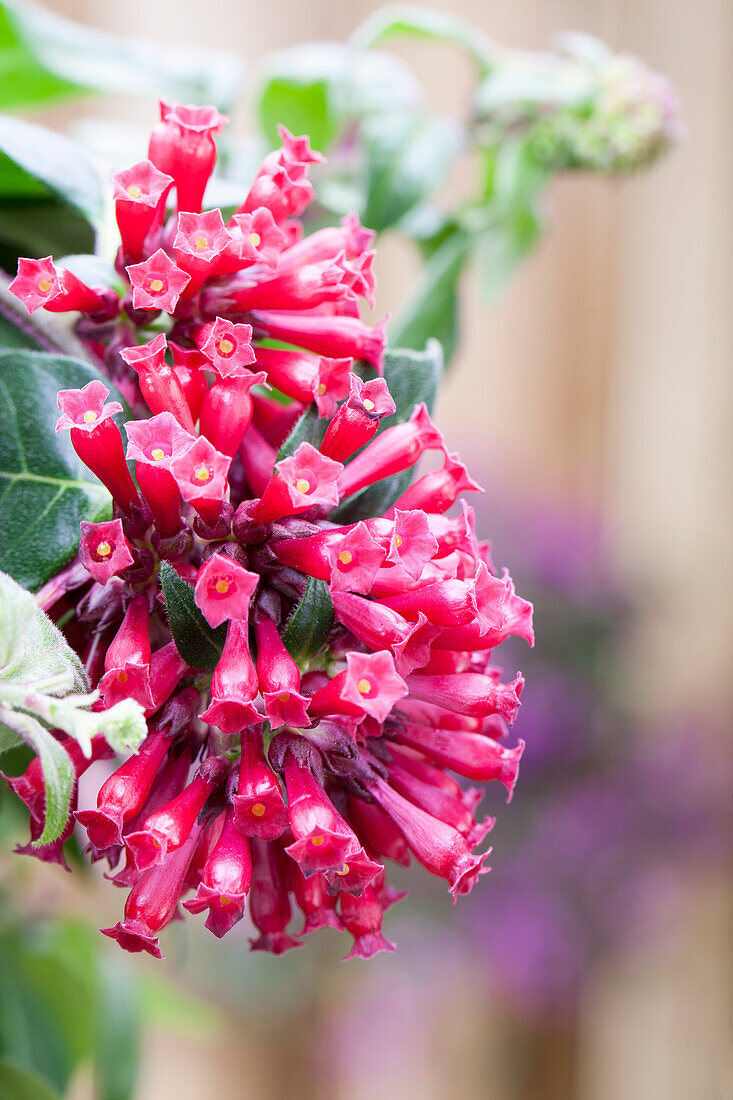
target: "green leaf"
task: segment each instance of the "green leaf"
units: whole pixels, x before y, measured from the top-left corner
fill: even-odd
[[[97,225],[101,220],[103,208],[103,193],[101,180],[96,168],[79,146],[53,131],[7,116],[1,116],[0,122],[0,193],[4,200],[15,198],[53,197],[72,208],[92,225]]]
[[[4,0],[0,6],[0,60],[4,79],[0,83],[0,107],[5,108],[36,104],[46,99],[88,90],[166,98],[179,102],[211,103],[223,110],[229,109],[236,97],[242,80],[242,66],[237,54],[195,46],[181,47],[155,41],[123,38],[68,20],[26,0]]]
[[[15,273],[19,256],[38,258],[70,252],[92,251],[95,247],[96,231],[85,217],[61,202],[51,199],[4,199],[0,188],[0,269]]]
[[[310,577],[304,593],[289,619],[282,633],[282,640],[294,660],[301,660],[315,653],[325,642],[333,624],[334,611],[328,587],[324,581]]]
[[[99,522],[111,516],[111,499],[106,489],[97,481],[76,456],[66,433],[54,433],[58,412],[56,397],[59,389],[78,388],[101,376],[90,366],[70,357],[27,351],[1,351],[0,356],[0,406],[3,410],[3,430],[0,434],[0,529],[4,533],[0,547],[0,568],[29,590],[38,588],[72,557],[78,545],[80,520]]]
[[[273,146],[279,145],[278,124],[283,123],[293,134],[308,134],[313,148],[323,150],[329,146],[337,134],[340,121],[332,103],[331,88],[334,71],[343,66],[344,48],[334,43],[313,43],[280,52],[270,57],[266,64],[263,85],[258,97],[258,112],[265,135]]]
[[[221,655],[226,637],[226,624],[222,624],[215,629],[211,628],[195,603],[193,588],[179,576],[169,563],[163,561],[160,572],[160,579],[173,638],[180,655],[194,668],[213,671]]]
[[[317,408],[313,402],[296,422],[291,431],[283,443],[277,455],[278,462],[294,453],[302,442],[307,442],[317,449],[321,447],[330,419],[319,417]]]
[[[396,406],[396,412],[382,420],[379,431],[408,420],[417,405],[423,401],[432,412],[443,370],[443,356],[441,347],[436,340],[429,340],[423,352],[406,349],[389,349],[385,357],[384,375]],[[379,516],[397,500],[410,483],[414,475],[414,469],[409,469],[380,481],[349,498],[336,509],[330,518],[338,523],[352,523],[368,517]]]
[[[482,73],[488,72],[493,65],[499,49],[479,26],[451,14],[408,4],[393,4],[376,11],[359,26],[352,36],[351,44],[360,48],[368,49],[395,37],[406,37],[438,41],[456,46],[466,51],[473,59]]]
[[[0,1095],[5,1100],[61,1100],[59,1094],[53,1091],[42,1078],[28,1070],[22,1069],[3,1059],[0,1063]]]
[[[71,691],[86,692],[89,686],[85,671],[77,654],[73,651],[60,631],[37,605],[33,597],[8,575],[0,572],[0,692],[3,685],[34,684],[53,680],[53,685],[43,689],[50,695],[61,695]]]
[[[395,112],[365,119],[359,135],[365,152],[363,170],[367,191],[366,206],[363,215],[364,224],[380,232],[397,222],[419,202],[442,186],[465,140],[465,133],[457,123],[445,118],[423,116],[410,112]]]
[[[45,819],[43,833],[32,845],[38,847],[52,842],[60,836],[68,820],[70,800],[75,780],[75,772],[69,755],[48,729],[41,725],[35,718],[17,711],[11,711],[0,703],[0,721],[16,731],[35,752],[40,760],[44,778],[45,796]]]
[[[456,229],[446,238],[430,256],[423,268],[417,290],[390,327],[390,339],[401,348],[423,348],[431,335],[441,344],[447,364],[451,359],[457,343],[459,302],[458,295],[460,277],[469,253],[470,241],[466,233]]]

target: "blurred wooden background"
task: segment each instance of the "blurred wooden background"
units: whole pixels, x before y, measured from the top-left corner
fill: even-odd
[[[623,182],[566,177],[552,191],[553,225],[541,247],[496,307],[487,308],[469,277],[464,288],[463,346],[439,408],[440,424],[457,445],[467,436],[486,441],[487,467],[506,492],[544,494],[601,509],[609,517],[617,559],[632,591],[644,594],[642,623],[624,655],[630,703],[640,709],[702,701],[720,717],[729,706],[732,535],[731,468],[732,233],[733,5],[725,0],[455,0],[434,4],[473,19],[502,44],[541,49],[555,32],[570,28],[594,33],[670,76],[681,96],[688,135],[684,144],[653,171]],[[701,898],[696,923],[684,939],[595,978],[570,1055],[545,1036],[543,1069],[529,1089],[540,1100],[577,1096],[583,1100],[721,1100],[733,1087],[724,1077],[728,999],[727,905],[723,892]],[[156,1],[45,0],[54,11],[121,34],[235,49],[254,67],[260,53],[319,38],[342,39],[378,5],[370,0],[267,0]],[[314,1082],[288,1075],[288,1036],[229,1034],[212,1046],[161,1036],[149,1049],[140,1099],[228,1095],[271,1100],[295,1084],[301,1095],[329,1095]],[[506,1025],[483,1016],[485,1005],[463,1005],[461,1040],[453,1023],[442,1047],[426,1054],[428,1076],[382,1083],[383,1097],[504,1097],[510,1094],[498,1071]],[[398,48],[415,65],[437,103],[448,107],[468,82],[461,56],[427,45]],[[388,240],[380,254],[379,306],[388,310],[415,269],[410,254]]]

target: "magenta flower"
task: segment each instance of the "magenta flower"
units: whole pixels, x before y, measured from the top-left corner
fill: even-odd
[[[132,287],[132,301],[135,309],[148,310],[164,310],[172,313],[175,309],[181,294],[190,282],[190,276],[176,265],[160,247],[154,254],[144,261],[125,267]]]
[[[220,378],[243,373],[244,369],[255,362],[255,354],[251,346],[252,325],[236,324],[218,316],[201,347],[201,351],[207,358]]]
[[[18,274],[7,288],[25,304],[30,314],[47,305],[59,294],[61,290],[57,272],[51,256],[40,259],[20,258],[18,264]]]
[[[267,523],[285,516],[294,515],[308,510],[315,505],[333,507],[339,502],[338,481],[343,469],[342,465],[323,456],[309,443],[303,442],[292,456],[275,464],[275,472],[263,492],[260,500],[251,513],[252,518],[262,523]]]
[[[166,200],[174,181],[172,177],[159,171],[149,160],[145,160],[112,177],[114,185],[115,216],[120,233],[122,255],[128,261],[136,261],[141,259],[146,238],[150,232],[158,228],[163,221]]]
[[[248,620],[251,597],[255,591],[259,582],[259,575],[248,571],[236,561],[217,552],[210,557],[198,572],[195,589],[195,600],[211,627],[215,627],[230,619]]]
[[[116,520],[100,523],[81,523],[81,537],[79,553],[81,562],[93,578],[103,586],[113,577],[134,563],[130,544],[125,536],[121,520]]]
[[[162,171],[170,175],[175,181],[179,211],[200,212],[206,186],[213,170],[216,159],[216,148],[213,136],[228,122],[227,118],[219,113],[215,108],[173,104],[160,100],[160,121],[154,129],[149,144],[148,154],[151,161]]]

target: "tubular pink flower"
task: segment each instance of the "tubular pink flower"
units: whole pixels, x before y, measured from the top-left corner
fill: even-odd
[[[349,287],[348,274],[343,263],[338,256],[334,261],[327,261],[317,264],[307,264],[282,273],[278,268],[272,277],[249,286],[227,290],[226,297],[237,312],[256,309],[312,310],[328,302],[340,302],[355,298]]]
[[[412,722],[403,722],[394,733],[398,740],[422,751],[442,766],[447,767],[470,779],[486,782],[496,779],[500,780],[507,789],[510,799],[516,783],[520,759],[524,750],[524,741],[520,741],[516,748],[506,748],[490,737],[468,731],[433,728]]]
[[[190,281],[183,292],[183,297],[190,298],[197,292],[208,277],[217,274],[218,260],[230,243],[230,235],[225,227],[220,210],[216,209],[201,213],[182,212],[178,214],[176,234],[173,243],[173,248],[176,265],[190,276]]]
[[[240,564],[231,558],[220,553],[215,553],[199,568],[195,589],[195,601],[209,624],[213,628],[230,619],[248,620],[250,603],[260,578],[259,574],[248,571]]]
[[[123,949],[133,953],[144,951],[159,959],[163,958],[158,941],[158,933],[173,919],[188,867],[197,843],[200,830],[196,825],[185,844],[159,865],[154,866],[140,876],[130,892],[125,905],[124,920],[113,927],[99,930],[116,941]]]
[[[376,801],[369,802],[359,797],[350,797],[349,802],[349,816],[354,822],[359,835],[372,853],[381,859],[387,858],[405,867],[410,865],[410,852],[404,836],[389,816]]]
[[[150,626],[147,595],[139,595],[129,605],[122,623],[105,656],[105,673],[98,686],[107,707],[127,697],[133,698],[145,708],[151,706],[153,702],[149,684],[151,651],[149,633]]]
[[[408,422],[387,429],[371,442],[345,469],[339,483],[339,487],[342,498],[348,497],[375,482],[414,466],[427,449],[443,449],[442,435],[432,423],[425,404],[421,404],[415,409]]]
[[[291,918],[291,909],[285,877],[284,856],[281,849],[275,843],[269,843],[254,837],[251,842],[253,869],[253,879],[250,900],[250,909],[252,920],[260,935],[256,940],[250,940],[252,950],[268,951],[278,956],[289,949],[303,946],[302,941],[288,934],[286,930]]]
[[[315,400],[321,416],[331,416],[336,408],[336,402],[348,394],[352,360],[347,358],[335,359],[314,356],[304,352],[296,352],[278,349],[258,347],[256,351],[257,363],[267,374],[268,381],[284,394],[305,403]]]
[[[228,810],[219,840],[204,866],[195,897],[183,903],[184,908],[195,915],[208,908],[209,912],[205,927],[221,939],[243,916],[245,900],[252,883],[252,864],[249,841],[238,830],[234,822],[233,813]]]
[[[170,748],[171,740],[167,730],[153,727],[136,754],[118,768],[102,786],[97,795],[96,810],[78,811],[75,818],[87,831],[90,842],[99,850],[122,844],[122,827],[140,812],[147,798],[156,775]]]
[[[165,358],[167,343],[165,334],[161,333],[148,343],[140,346],[134,346],[121,349],[120,354],[124,361],[136,371],[142,393],[147,403],[154,413],[170,412],[186,432],[193,434],[195,430],[189,406],[181,384],[173,368],[168,365]]]
[[[56,432],[69,428],[72,445],[78,456],[106,487],[122,510],[128,512],[138,505],[138,494],[126,465],[122,441],[119,430],[111,417],[123,409],[117,401],[104,404],[104,400],[110,393],[101,381],[93,380],[79,390],[61,390],[58,395],[58,403],[61,413],[56,426]]]
[[[143,262],[127,266],[126,270],[132,286],[132,301],[135,309],[146,310],[164,310],[170,313],[174,311],[181,295],[190,282],[190,275],[178,268],[162,249],[158,250]]]
[[[272,213],[268,208],[263,206],[255,209],[250,213],[235,214],[229,227],[232,240],[232,247],[237,249],[237,258],[232,270],[237,271],[254,263],[261,264],[264,269],[273,268],[278,264],[283,250],[287,242],[286,234],[276,223]]]
[[[325,877],[321,874],[314,874],[307,877],[301,871],[297,863],[292,863],[288,872],[289,884],[298,906],[304,917],[304,925],[299,935],[303,936],[325,927],[331,927],[340,930],[344,928],[336,909],[337,898],[328,893]]]
[[[125,836],[125,844],[132,854],[137,868],[142,871],[165,860],[166,856],[182,847],[191,834],[198,816],[209,796],[222,782],[228,769],[228,763],[223,757],[209,757],[199,767],[195,777],[181,793],[165,805],[148,816],[138,830]]]
[[[200,415],[200,431],[222,453],[232,456],[236,455],[252,420],[253,410],[253,399],[250,391],[253,386],[260,385],[266,381],[266,374],[262,372],[255,374],[248,371],[241,373],[234,373],[215,382],[209,389],[202,404]]]
[[[407,767],[395,763],[389,767],[389,783],[400,794],[431,815],[456,829],[466,840],[468,846],[472,849],[482,842],[495,823],[494,819],[488,818],[482,823],[475,822],[472,810],[456,797]]]
[[[313,717],[322,716],[329,713],[339,713],[358,716],[368,714],[379,722],[383,722],[396,702],[409,692],[405,682],[397,672],[392,654],[385,649],[375,653],[367,654],[354,652],[346,654],[347,670],[338,674],[311,697],[309,712]]]
[[[394,530],[391,541],[387,561],[404,569],[413,580],[418,580],[421,576],[425,566],[438,551],[438,543],[432,533],[425,513],[420,510],[402,511],[397,509],[394,514]]]
[[[415,697],[472,717],[483,717],[496,713],[509,725],[513,724],[520,704],[518,700],[525,682],[520,674],[509,684],[496,683],[492,678],[479,673],[465,672],[453,675],[424,675],[413,672],[407,679],[409,691]]]
[[[342,404],[331,420],[320,449],[323,454],[343,462],[372,439],[382,418],[395,412],[395,405],[383,378],[364,383],[357,375],[352,374],[350,380],[350,393],[347,401]]]
[[[359,897],[366,888],[377,880],[384,870],[383,865],[370,859],[362,847],[357,852],[350,855],[347,862],[338,870],[325,872],[329,893],[335,895],[348,893]]]
[[[482,488],[469,476],[466,467],[455,452],[446,452],[444,465],[440,469],[427,473],[413,483],[401,496],[387,515],[391,515],[398,509],[408,510],[419,509],[433,513],[443,513],[454,504],[460,493],[464,491],[474,491],[483,492]]]
[[[282,269],[290,268],[305,264],[323,261],[343,252],[349,260],[358,259],[370,248],[376,235],[373,231],[362,227],[357,214],[352,213],[343,218],[339,227],[328,227],[315,231],[287,249],[280,258],[279,265]]]
[[[133,563],[133,558],[130,545],[124,534],[121,520],[116,520],[93,524],[82,521],[80,526],[81,534],[79,553],[81,562],[95,580],[104,585],[115,575],[121,572]]]
[[[233,618],[228,626],[226,643],[213,675],[211,687],[212,701],[208,708],[201,716],[202,720],[217,726],[225,733],[230,735],[241,732],[247,725],[265,720],[253,704],[258,691],[257,674],[249,651],[248,622]]]
[[[255,362],[255,353],[251,345],[252,333],[252,325],[236,324],[218,316],[213,324],[208,330],[207,336],[200,349],[220,378],[226,378],[235,374],[250,373],[244,369]]]
[[[232,800],[236,826],[243,835],[269,841],[277,839],[288,827],[288,813],[277,778],[265,762],[260,734],[253,730],[244,731],[241,738],[242,750],[237,791]]]
[[[182,428],[174,416],[167,411],[144,420],[128,422],[125,426],[128,439],[127,460],[136,460],[136,474],[139,486],[153,513],[158,531],[164,537],[172,537],[181,527],[180,491],[170,471],[171,462],[176,455],[184,453],[194,442],[194,437]]]
[[[308,698],[300,693],[301,681],[300,672],[296,663],[287,650],[275,623],[263,610],[258,610],[254,619],[255,635],[257,647],[256,671],[267,717],[273,729],[283,725],[299,728],[311,725],[307,710]]]
[[[248,484],[253,493],[261,495],[270,481],[277,455],[277,451],[254,426],[250,425],[239,451],[239,456],[243,465]]]
[[[342,920],[345,928],[355,938],[352,949],[345,959],[362,958],[367,959],[382,951],[393,952],[396,946],[384,937],[381,931],[383,915],[383,909],[376,892],[372,886],[367,886],[361,896],[357,897],[346,893],[341,894],[340,904]]]
[[[208,106],[202,107],[179,105],[160,100],[160,121],[155,127],[151,136],[148,152],[149,159],[162,171],[174,178],[176,187],[178,210],[197,213],[201,210],[205,189],[214,167],[217,153],[213,135],[220,131],[229,120],[213,107]]]
[[[150,160],[144,160],[130,168],[113,176],[116,221],[120,232],[122,253],[127,261],[140,261],[143,257],[143,248],[147,235],[160,226],[164,218],[166,201],[174,181],[171,176],[159,171]]]
[[[227,477],[232,458],[219,452],[205,437],[200,436],[188,450],[173,458],[171,465],[171,472],[178,486],[183,499],[190,502],[205,522],[214,523],[220,512],[221,504],[227,493]]]
[[[288,515],[295,515],[308,510],[315,505],[335,506],[339,500],[337,484],[343,468],[341,464],[324,457],[310,443],[302,442],[292,456],[275,463],[275,472],[263,492],[260,500],[252,512],[252,518],[258,522],[268,523]]]
[[[290,827],[296,841],[284,849],[297,863],[305,876],[332,870],[340,870],[349,857],[360,850],[361,844],[351,828],[333,806],[324,791],[307,766],[298,762],[291,753],[286,753],[284,771],[288,797],[288,810]]]
[[[364,359],[381,372],[384,360],[385,338],[384,328],[386,319],[373,328],[368,326],[358,318],[349,316],[303,314],[297,315],[287,311],[255,311],[252,315],[254,327],[270,338],[282,340],[329,358]]]
[[[119,311],[119,298],[111,288],[94,289],[88,286],[66,268],[57,269],[50,256],[40,260],[20,258],[18,262],[18,274],[7,288],[23,302],[30,313],[42,307],[51,312],[81,311],[99,320],[111,320]]]
[[[153,698],[153,705],[145,713],[146,717],[150,717],[166,703],[184,675],[189,671],[189,666],[179,653],[173,640],[154,652],[151,657],[150,666],[150,685]]]
[[[479,856],[472,855],[463,836],[455,829],[427,813],[407,800],[379,777],[372,786],[373,795],[403,833],[412,852],[421,864],[432,873],[447,880],[454,899],[459,895],[469,893],[480,874],[487,872],[483,865],[491,850]]]
[[[440,627],[433,627],[423,615],[415,622],[408,621],[397,612],[374,600],[369,600],[355,594],[336,590],[332,586],[331,595],[336,616],[358,639],[374,649],[387,645],[393,652],[398,672],[403,675],[425,664],[430,654],[430,646],[440,631]]]
[[[346,534],[337,546],[332,549],[331,555],[332,567],[330,575],[330,587],[332,592],[351,592],[366,593],[370,592],[375,578],[381,566],[386,560],[387,552],[384,546],[372,537],[366,524],[360,522]]]

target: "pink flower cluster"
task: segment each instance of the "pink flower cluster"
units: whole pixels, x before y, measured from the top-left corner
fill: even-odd
[[[354,217],[304,238],[298,217],[313,196],[307,166],[322,159],[283,129],[283,147],[266,157],[244,202],[226,223],[219,210],[200,211],[216,155],[214,135],[225,121],[214,109],[163,105],[146,161],[115,177],[115,202],[121,242],[117,266],[129,289],[91,288],[48,260],[21,260],[13,290],[30,308],[82,311],[77,330],[142,417],[126,424],[126,447],[114,417],[121,409],[100,380],[60,394],[58,430],[69,430],[74,450],[113,495],[115,519],[81,526],[80,561],[68,574],[77,617],[68,632],[105,707],[129,696],[145,709],[149,732],[143,746],[101,784],[94,807],[76,810],[94,859],[107,859],[113,883],[129,890],[122,921],[105,931],[126,949],[160,956],[158,936],[180,903],[221,937],[248,911],[258,934],[251,947],[280,954],[323,925],[347,930],[355,941],[349,958],[393,949],[381,931],[384,910],[401,897],[386,881],[385,859],[405,865],[413,858],[447,882],[454,898],[471,890],[489,853],[474,853],[494,822],[474,816],[482,792],[455,779],[502,782],[511,796],[523,747],[505,748],[500,740],[516,716],[523,681],[502,682],[491,653],[511,633],[532,640],[531,607],[492,566],[487,545],[476,541],[471,508],[458,496],[477,487],[420,404],[406,422],[377,430],[396,408],[383,377],[365,381],[351,369],[359,359],[381,371],[385,334],[359,320],[357,298],[373,299],[371,235]],[[161,586],[162,564],[187,586],[211,638],[226,633],[212,676],[190,665],[175,643]],[[384,514],[348,524],[329,518],[341,502],[392,475],[411,469],[431,450],[443,464],[417,478]],[[293,614],[314,583],[330,595],[334,616],[317,651],[296,660],[285,645]],[[320,448],[306,441],[279,459],[280,444],[311,403],[328,423]],[[13,784],[37,826],[43,810],[40,771],[35,763]],[[289,930],[293,901],[305,919],[297,935]],[[77,778],[91,762],[73,753]],[[178,213],[166,216],[174,187]],[[50,610],[59,611],[57,584]]]

